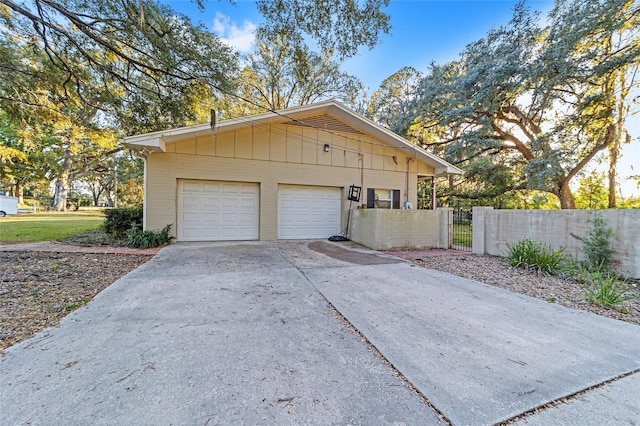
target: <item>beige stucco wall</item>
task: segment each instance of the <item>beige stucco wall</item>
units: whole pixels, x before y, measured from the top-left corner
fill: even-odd
[[[346,199],[349,185],[363,186],[362,203],[366,203],[366,188],[400,189],[401,193],[401,203],[405,201],[407,182],[407,158],[412,157],[409,151],[380,146],[381,142],[364,135],[346,135],[324,132],[317,129],[291,125],[257,125],[239,130],[200,137],[167,144],[165,153],[150,153],[146,159],[145,190],[145,229],[158,229],[170,223],[177,224],[177,180],[182,179],[193,179],[248,182],[255,182],[260,184],[260,240],[276,240],[278,184],[294,184],[339,187],[343,189],[342,220],[345,227],[349,203]],[[430,176],[434,171],[427,164],[412,160],[409,164],[408,200],[416,205],[417,173]],[[325,143],[330,145],[329,153],[323,150]]]
[[[362,209],[352,210],[349,235],[350,239],[365,246],[378,250],[409,248],[417,249],[438,248],[448,248],[448,234],[446,233],[448,221],[449,209],[424,210]]]
[[[504,257],[507,252],[507,244],[512,244],[525,237],[537,241],[544,242],[555,249],[563,248],[565,252],[583,260],[582,243],[570,234],[583,236],[591,229],[594,211],[586,210],[494,210],[489,207],[476,207],[473,211],[473,252],[478,253],[485,253]],[[635,209],[623,210],[597,210],[613,231],[612,248],[616,251],[614,258],[622,272],[634,278],[640,278],[640,210]]]

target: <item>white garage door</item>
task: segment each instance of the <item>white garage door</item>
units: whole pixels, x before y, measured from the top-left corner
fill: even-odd
[[[305,239],[326,238],[340,233],[341,221],[341,204],[342,192],[341,188],[306,186],[280,185],[278,193],[278,229],[277,233],[278,239]]]
[[[177,232],[179,241],[209,241],[232,240],[256,240],[259,236],[259,185],[255,183],[180,180],[178,187],[178,223]]]

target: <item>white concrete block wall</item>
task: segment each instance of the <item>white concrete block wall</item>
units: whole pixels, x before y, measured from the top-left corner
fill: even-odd
[[[349,239],[371,248],[381,250],[407,248],[439,248],[440,228],[440,212],[429,210],[376,209],[356,209],[351,212]]]
[[[473,212],[473,252],[501,256],[505,256],[507,252],[507,244],[512,244],[525,237],[534,240],[544,242],[555,249],[563,248],[565,252],[580,259],[584,258],[582,251],[583,243],[571,235],[572,233],[581,236],[585,235],[593,227],[592,223],[594,212],[601,215],[613,231],[612,246],[616,253],[614,258],[622,272],[634,278],[640,278],[640,209],[615,210],[499,210],[483,207],[474,207]]]

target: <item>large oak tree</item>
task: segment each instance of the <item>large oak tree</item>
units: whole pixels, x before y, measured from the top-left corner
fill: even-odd
[[[635,0],[560,0],[550,14],[546,26],[541,26],[536,15],[529,12],[524,4],[519,4],[509,24],[490,31],[484,38],[467,46],[457,61],[442,65],[432,65],[418,87],[414,101],[410,102],[412,125],[403,128],[408,136],[466,170],[465,196],[473,197],[494,197],[510,191],[525,189],[544,191],[558,196],[562,208],[576,208],[570,185],[575,177],[601,153],[611,150],[614,160],[619,146],[625,139],[624,125],[629,113],[629,92],[638,86],[637,71],[640,55],[640,5]]]

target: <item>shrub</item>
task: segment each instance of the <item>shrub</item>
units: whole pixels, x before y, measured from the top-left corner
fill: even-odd
[[[104,228],[105,232],[114,237],[119,238],[125,237],[130,229],[135,226],[136,228],[141,229],[143,225],[143,209],[141,205],[136,207],[108,209],[104,211],[105,217]]]
[[[613,230],[607,226],[605,219],[599,213],[594,213],[592,222],[593,226],[584,236],[579,236],[571,233],[572,236],[582,242],[583,246],[582,250],[585,255],[586,259],[585,263],[587,268],[594,271],[604,268],[609,270],[613,268],[613,256],[615,252],[611,247],[611,238],[613,235]]]
[[[126,236],[125,245],[142,249],[161,246],[161,245],[168,244],[173,238],[170,234],[171,224],[165,226],[162,230],[157,231],[149,230],[142,230],[134,225],[126,232]]]
[[[564,258],[562,249],[554,251],[548,245],[527,238],[523,238],[514,244],[507,244],[508,252],[507,256],[511,265],[528,269],[534,269],[541,273],[554,274],[561,270]]]

